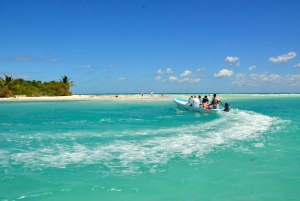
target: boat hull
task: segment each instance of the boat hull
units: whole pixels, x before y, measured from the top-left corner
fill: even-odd
[[[197,107],[189,106],[188,101],[187,99],[179,98],[174,98],[174,101],[178,106],[179,107],[185,110],[195,111],[203,113],[220,113],[225,111],[222,109],[205,109],[201,107],[203,106]]]

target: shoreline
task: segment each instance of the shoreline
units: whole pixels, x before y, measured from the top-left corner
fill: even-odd
[[[23,95],[16,95],[15,97],[5,98],[0,98],[0,102],[36,101],[80,101],[87,100],[85,101],[94,100],[124,101],[171,101],[175,98],[183,98],[188,99],[193,93],[189,94],[164,94],[164,97],[160,94],[153,94],[152,98],[150,94],[145,94],[142,97],[141,94],[101,94],[97,95],[93,94],[77,94],[69,96],[51,96],[31,97],[27,97]],[[291,94],[217,94],[217,97],[223,101],[227,100],[228,101],[240,99],[253,99],[276,98],[299,98],[300,94],[296,94]],[[209,101],[212,97],[212,94],[207,94]],[[205,94],[200,94],[203,98]]]
[[[7,98],[0,98],[0,102],[11,101],[59,101],[78,100],[173,100],[173,96],[166,96],[162,97],[161,95],[153,95],[153,97],[147,96],[143,96],[143,98],[140,94],[138,95],[81,95],[61,96],[48,96],[34,97],[18,96]]]

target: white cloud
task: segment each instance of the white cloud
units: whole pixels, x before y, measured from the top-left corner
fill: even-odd
[[[250,74],[250,79],[256,82],[275,82],[279,81],[280,77],[279,75],[273,74],[267,75],[269,74]]]
[[[245,74],[236,74],[235,78],[232,82],[233,85],[244,86],[258,86],[259,84],[259,83],[250,79],[247,79],[247,75]]]
[[[191,81],[190,80],[190,78],[185,78],[177,81],[180,83],[187,82]]]
[[[285,78],[286,82],[290,84],[292,86],[296,86],[300,87],[300,74],[296,74],[294,75],[286,75]]]
[[[157,76],[156,78],[153,78],[157,81],[161,81],[162,77],[161,79],[161,76]]]
[[[76,69],[78,70],[85,70],[94,68],[94,67],[90,65],[85,65],[87,66],[83,66]]]
[[[184,70],[184,74],[183,72],[180,76],[189,76],[193,73],[191,71],[187,70],[185,72]]]
[[[18,55],[20,56],[17,56],[13,58],[10,59],[14,60],[25,61],[32,59],[28,56],[22,55]]]
[[[189,82],[193,83],[197,83],[201,81],[201,79],[199,78],[195,79],[193,79]]]
[[[235,79],[241,80],[246,78],[246,74],[236,74]]]
[[[299,63],[295,65],[294,64],[294,68],[300,68],[300,63]]]
[[[190,78],[184,78],[180,80],[178,80],[178,83],[190,82],[191,83],[197,83],[201,81],[201,79],[199,78],[194,79]]]
[[[171,68],[167,68],[165,72],[166,74],[170,74],[174,72]]]
[[[294,52],[289,52],[289,53],[277,56],[276,58],[274,57],[272,57],[268,60],[275,63],[287,62],[285,61],[287,61],[294,58],[294,56],[295,58],[297,54]]]
[[[239,67],[241,63],[239,62],[235,64],[238,68]]]
[[[230,62],[235,62],[239,60],[239,58],[237,57],[227,56],[225,60],[225,61]]]
[[[164,71],[160,69],[155,73],[157,74],[170,74],[174,72],[171,68],[167,68],[166,71]]]
[[[174,82],[178,80],[178,78],[173,76],[170,76],[169,80],[170,82]]]
[[[127,79],[125,77],[121,77],[117,80],[122,81]]]
[[[197,83],[201,81],[201,79],[199,78],[194,79],[192,78],[187,78],[187,77],[182,79],[178,79],[180,78],[174,76],[170,76],[168,80],[170,82],[184,83],[189,82],[193,84],[193,83]],[[167,80],[162,78],[161,76],[158,76],[153,79],[156,80],[158,82],[166,82]]]
[[[199,68],[195,71],[197,72],[204,71],[206,69],[204,68]]]
[[[154,78],[156,81],[161,82],[165,82],[166,80],[167,79],[162,79],[162,77],[160,76],[156,76],[158,77]]]
[[[158,74],[164,74],[164,72],[160,69],[155,73]]]
[[[250,67],[249,66],[248,70],[252,70],[256,69],[256,65],[254,65]]]
[[[247,75],[245,74],[237,74],[232,82],[233,85],[244,86],[256,86],[267,85],[271,83],[282,85],[299,86],[300,86],[300,74],[282,76],[275,74],[261,73],[263,74],[250,74],[247,78]]]
[[[81,69],[89,69],[93,67],[90,65],[85,66],[81,67]]]
[[[218,78],[221,77],[229,77],[233,75],[235,73],[233,71],[225,69],[221,70],[217,75],[215,72],[214,77]]]

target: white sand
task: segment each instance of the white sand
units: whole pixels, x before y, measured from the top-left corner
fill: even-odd
[[[140,94],[122,95],[117,94],[115,95],[82,95],[62,96],[47,96],[35,97],[17,96],[9,98],[0,98],[0,101],[55,101],[60,100],[58,101],[65,100],[171,100],[175,97],[171,96],[166,96],[162,97],[161,95],[153,95],[153,98],[149,95],[144,95],[143,98]]]

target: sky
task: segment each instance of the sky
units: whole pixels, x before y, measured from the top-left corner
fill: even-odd
[[[162,0],[127,0],[101,0],[71,0],[0,0],[0,77],[6,75],[27,80],[56,81],[66,74],[75,84],[70,90],[75,94],[108,93],[174,93],[300,93],[300,0],[294,0],[229,0],[176,0],[172,1]]]

